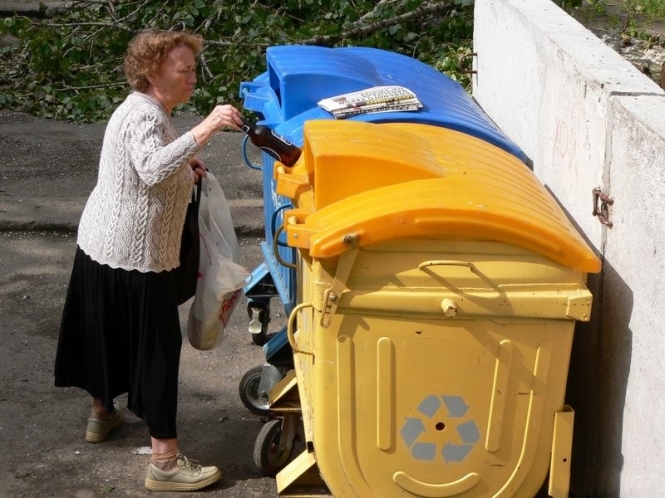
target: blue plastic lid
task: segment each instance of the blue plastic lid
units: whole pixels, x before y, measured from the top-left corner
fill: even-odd
[[[318,106],[317,102],[325,98],[382,85],[401,85],[413,91],[424,106],[420,111],[372,113],[352,117],[346,119],[376,123],[389,122],[408,122],[433,125],[456,130],[481,139],[502,149],[525,161],[525,153],[497,127],[460,84],[426,64],[405,55],[368,47],[352,47],[332,48],[293,45],[268,47],[266,56],[268,69],[252,81],[241,84],[240,93],[246,109],[260,113],[262,122],[297,145],[303,145],[303,122],[314,119],[335,119],[332,115]]]

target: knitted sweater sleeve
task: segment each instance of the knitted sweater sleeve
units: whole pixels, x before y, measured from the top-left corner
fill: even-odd
[[[159,129],[165,125],[157,120],[155,114],[148,114],[139,113],[129,116],[126,125],[127,152],[138,176],[142,182],[149,186],[153,186],[161,183],[179,171],[189,160],[199,148],[192,133],[188,132],[170,143],[166,143],[167,137],[163,130]]]

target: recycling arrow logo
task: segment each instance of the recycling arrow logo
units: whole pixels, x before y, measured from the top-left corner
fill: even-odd
[[[417,406],[417,412],[422,416],[416,417],[406,417],[400,433],[413,458],[420,460],[428,460],[435,461],[439,454],[447,464],[462,462],[469,454],[480,437],[480,432],[474,420],[470,419],[466,420],[465,416],[469,408],[462,396],[450,395],[429,395]],[[439,445],[435,442],[431,442],[432,437],[427,436],[438,433],[445,434],[450,436],[445,438],[445,443]],[[450,433],[453,425],[456,433]],[[437,435],[434,439],[443,439]]]

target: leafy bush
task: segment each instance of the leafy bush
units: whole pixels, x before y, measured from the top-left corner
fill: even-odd
[[[122,72],[122,61],[126,45],[136,32],[148,27],[164,29],[184,29],[201,34],[207,42],[199,64],[198,84],[189,107],[200,114],[207,114],[215,103],[228,102],[239,105],[238,89],[241,82],[250,80],[265,71],[265,49],[272,45],[305,44],[331,47],[346,46],[371,46],[409,55],[434,67],[468,86],[468,76],[458,70],[460,57],[471,52],[473,15],[473,0],[236,0],[187,0],[176,2],[149,0],[76,0],[66,9],[51,17],[37,19],[18,16],[4,19],[0,24],[0,34],[13,41],[0,46],[0,103],[2,107],[60,120],[93,121],[106,119],[128,91]]]

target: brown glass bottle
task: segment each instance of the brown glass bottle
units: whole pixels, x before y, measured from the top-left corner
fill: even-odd
[[[277,134],[269,128],[263,125],[258,125],[244,121],[243,122],[241,129],[249,138],[253,144],[286,166],[293,166],[301,155],[301,150],[296,146]]]

